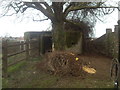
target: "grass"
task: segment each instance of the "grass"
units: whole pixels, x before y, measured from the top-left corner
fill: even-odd
[[[29,61],[38,61],[38,62],[43,60],[43,59],[42,55],[41,57],[36,57],[32,58],[31,57]]]
[[[8,69],[8,73],[9,73],[17,71],[26,64],[26,61],[22,61],[18,63],[9,67]]]
[[[106,80],[102,81],[98,79],[93,79],[89,77],[90,78],[86,78],[82,80],[78,79],[79,80],[75,79],[73,79],[66,81],[68,82],[64,81],[64,84],[60,84],[62,85],[58,87],[67,88],[113,88],[113,86],[111,82],[112,81],[108,81]]]
[[[0,88],[1,90],[2,82],[2,54],[0,54]]]
[[[0,54],[0,58],[2,58],[2,54]]]
[[[21,79],[24,79],[22,81],[27,80],[26,81],[28,80],[25,79],[28,79],[29,75],[30,77],[29,71],[32,72],[33,72],[33,68],[34,70],[33,66],[34,64],[32,63],[36,63],[35,60],[36,59],[37,61],[37,58],[35,58],[35,59],[27,61],[22,61],[16,64],[9,67],[8,68],[8,75],[9,77],[7,78],[3,78],[2,81],[3,87],[2,85],[3,88],[12,87],[16,87],[16,81],[19,80],[21,81]],[[22,83],[24,82],[20,82]]]
[[[54,85],[55,85],[56,81],[57,83],[57,79],[58,77],[57,76],[53,76],[43,73],[41,73],[38,77],[34,77],[34,79],[28,84],[23,87],[30,88],[49,88]]]
[[[3,78],[2,81],[4,89],[5,88],[9,88],[7,87],[12,88],[113,88],[113,83],[112,81],[107,79],[103,80],[97,79],[98,78],[94,78],[91,76],[87,76],[86,78],[82,79],[78,77],[66,76],[63,77],[51,75],[47,73],[37,70],[36,69],[35,65],[40,62],[40,61],[44,59],[40,57],[41,58],[35,58],[31,59],[28,61],[21,62],[13,66],[9,67],[8,72],[10,73],[10,77],[9,77],[6,79]]]
[[[14,65],[8,67],[8,76],[12,74],[14,74],[14,72],[16,72],[20,70],[26,63],[26,61],[22,61]],[[2,78],[2,84],[3,86],[1,87],[5,87],[8,88],[9,86],[8,87],[9,83],[8,85],[10,79],[11,81],[11,78]]]
[[[12,56],[8,58],[8,64],[10,64],[18,61],[25,58],[25,54],[26,54],[24,51],[23,53],[15,55],[16,56]]]
[[[2,54],[0,54],[0,68],[2,68]]]

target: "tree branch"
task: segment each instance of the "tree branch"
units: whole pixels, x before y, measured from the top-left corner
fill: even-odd
[[[51,8],[51,6],[50,6],[45,2],[40,2],[45,5],[48,11],[49,12],[53,14],[53,12]]]
[[[64,13],[66,17],[67,16],[69,12],[74,11],[85,9],[91,9],[104,8],[117,8],[119,7],[109,6],[111,7],[105,6],[106,7],[94,6],[83,6],[81,7],[77,6],[75,7],[71,7]]]
[[[40,20],[35,20],[33,17],[33,21],[41,22],[42,21],[48,20],[49,18],[44,19]]]
[[[43,7],[40,3],[36,2],[32,3],[35,5],[34,8],[41,11],[42,13],[50,19],[53,20],[54,18],[53,14],[49,12],[45,9]]]
[[[68,5],[64,12],[64,15],[66,13],[68,9],[72,6],[71,2],[70,5]]]

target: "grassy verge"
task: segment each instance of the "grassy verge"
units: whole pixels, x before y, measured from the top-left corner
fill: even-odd
[[[14,65],[8,67],[8,76],[10,76],[15,73],[14,72],[16,73],[17,72],[22,68],[23,68],[23,67],[26,63],[26,61],[22,61]],[[9,88],[9,80],[11,80],[11,78],[9,77],[7,78],[2,78],[2,87],[5,88]]]
[[[37,69],[36,71],[36,65],[38,62],[39,64],[42,59],[43,61],[43,58],[39,57],[41,58],[35,58],[31,59],[28,61],[21,62],[17,64],[14,66],[9,67],[9,69],[8,70],[11,76],[9,78],[5,79],[3,79],[3,87],[8,88],[113,88],[113,83],[112,81],[108,79],[102,80],[99,78],[95,78],[92,76],[88,76],[84,78],[83,79],[78,77],[66,76],[62,77],[51,75],[47,73],[40,71]]]
[[[36,74],[34,78],[33,76],[31,82],[28,82],[30,83],[23,86],[23,87],[28,88],[50,88],[54,86],[55,84],[56,86],[57,80],[59,77],[50,75],[45,73],[39,73],[37,76]]]
[[[23,53],[12,56],[8,58],[8,64],[10,64],[18,61],[25,58],[25,52],[23,52]]]
[[[36,57],[32,58],[32,57],[28,60],[31,61],[38,61],[38,62],[43,60],[43,57]]]
[[[10,73],[20,70],[22,66],[23,67],[26,63],[26,61],[23,61],[19,62],[17,64],[13,65],[8,68],[8,73]]]
[[[23,84],[21,87],[25,85],[26,84],[22,82],[25,82],[27,83],[28,80],[26,80],[26,79],[30,78],[28,77],[33,78],[29,76],[31,76],[31,74],[29,74],[34,72],[34,67],[33,67],[35,63],[36,65],[36,62],[39,62],[40,58],[34,58],[32,59],[31,59],[27,61],[23,61],[19,62],[16,64],[8,67],[8,73],[9,77],[7,78],[2,78],[2,87],[4,88],[8,88],[13,87],[11,88],[15,87],[19,87],[20,84]],[[18,82],[16,81],[21,80]]]

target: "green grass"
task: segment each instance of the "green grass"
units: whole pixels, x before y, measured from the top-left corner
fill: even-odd
[[[35,58],[30,58],[29,62],[30,61],[39,61],[43,60],[43,57],[33,57]]]
[[[26,61],[22,61],[14,65],[8,67],[8,75],[14,74],[14,72],[16,72],[20,70],[26,63]],[[2,87],[9,88],[9,80],[11,80],[11,78],[2,78]]]
[[[28,61],[19,62],[19,63],[13,66],[9,67],[8,72],[9,70],[10,75],[11,76],[6,79],[2,79],[3,81],[3,87],[10,88],[113,88],[113,83],[112,81],[107,79],[103,80],[98,79],[100,78],[95,78],[91,76],[88,76],[83,79],[82,79],[78,77],[66,76],[62,77],[51,75],[47,73],[37,70],[36,69],[35,65],[40,62],[40,61],[44,59],[40,57],[41,58],[34,58]]]
[[[0,54],[0,58],[2,58],[2,54]]]
[[[8,64],[10,64],[20,60],[25,58],[25,52],[23,53],[12,56],[8,58]]]
[[[85,78],[87,79],[79,80],[73,79],[75,80],[72,79],[67,81],[63,81],[63,85],[62,83],[61,86],[58,87],[67,88],[113,88],[113,83],[111,81],[107,81],[107,80],[102,81],[98,79],[97,79]]]
[[[29,88],[50,88],[50,87],[55,85],[57,81],[58,78],[60,78],[56,76],[52,76],[44,73],[41,73],[41,75],[40,73],[38,77],[33,77],[33,78],[30,83],[25,85],[24,87]]]
[[[8,73],[14,72],[18,70],[26,64],[26,61],[23,61],[19,62],[16,64],[9,67],[8,68]]]
[[[2,54],[0,54],[0,68],[2,68]]]

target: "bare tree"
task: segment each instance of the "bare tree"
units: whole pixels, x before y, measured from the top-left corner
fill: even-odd
[[[77,2],[79,3],[73,2],[41,2],[23,2],[19,0],[10,0],[9,2],[6,0],[4,1],[1,2],[7,4],[4,7],[4,8],[6,12],[2,15],[6,15],[9,10],[13,10],[16,12],[12,13],[11,14],[11,15],[21,13],[25,14],[24,13],[31,8],[31,9],[35,9],[43,13],[46,17],[46,18],[42,20],[45,20],[50,19],[52,23],[53,40],[54,44],[56,50],[64,50],[66,46],[65,34],[64,25],[66,23],[70,23],[75,24],[79,26],[81,25],[81,23],[77,23],[70,19],[73,19],[78,18],[82,21],[83,20],[91,19],[93,20],[94,23],[95,19],[92,19],[93,17],[99,18],[99,16],[108,14],[112,13],[114,8],[119,8],[117,7],[111,6],[107,6],[103,3],[105,2]]]

